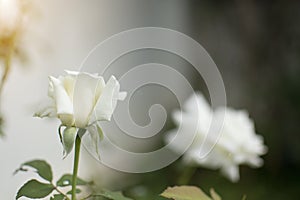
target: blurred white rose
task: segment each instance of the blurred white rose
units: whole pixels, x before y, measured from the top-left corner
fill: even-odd
[[[19,1],[15,0],[0,0],[0,34],[7,34],[15,30],[18,23],[20,12],[20,8]]]
[[[214,112],[211,108],[202,95],[199,93],[194,95],[186,102],[183,112],[175,111],[173,116],[175,123],[179,126],[181,123],[183,134],[194,134],[189,132],[190,128],[197,126],[197,124],[191,124],[191,118],[198,118],[198,125],[197,132],[193,143],[185,153],[182,160],[187,164],[192,165],[197,165],[213,169],[220,169],[222,173],[232,181],[239,181],[239,164],[248,164],[254,167],[258,167],[262,165],[263,161],[259,156],[266,153],[266,148],[263,143],[263,138],[255,133],[254,125],[247,112],[245,111],[239,111],[229,108],[217,108]],[[223,124],[218,141],[210,141],[209,138],[205,142],[211,143],[211,146],[215,145],[211,152],[205,158],[200,158],[200,151],[209,129],[213,116],[217,121],[217,123]],[[171,141],[177,132],[179,130],[172,130],[167,137],[167,141]],[[171,148],[175,151],[180,152],[180,144],[172,144]],[[198,114],[197,111],[196,106],[198,106]],[[196,101],[198,105],[194,105]],[[224,116],[224,110],[225,112],[225,119]]]

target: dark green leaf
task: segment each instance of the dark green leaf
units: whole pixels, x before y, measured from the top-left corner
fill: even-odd
[[[39,176],[50,182],[51,182],[53,178],[51,166],[45,161],[43,160],[33,160],[22,164],[19,170],[16,171],[24,171],[23,167],[26,166],[27,166],[31,167],[35,169]]]
[[[68,186],[72,185],[72,175],[70,174],[65,174],[57,181],[56,185],[62,187]],[[77,177],[77,184],[75,185],[85,185],[89,183]]]
[[[98,193],[95,195],[92,196],[99,196],[104,197],[111,200],[133,200],[133,199],[126,197],[122,194],[123,193],[119,191],[115,192],[107,190],[102,190],[102,192],[100,193]]]
[[[32,179],[23,185],[19,190],[17,194],[16,199],[18,199],[23,196],[26,197],[34,199],[38,198],[42,198],[48,196],[55,188],[52,186],[54,185],[42,183],[36,180]]]
[[[51,200],[64,200],[65,196],[61,194],[54,194],[56,195],[52,195],[54,196],[49,199]]]

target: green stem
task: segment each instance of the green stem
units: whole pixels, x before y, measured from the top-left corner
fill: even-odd
[[[182,185],[188,185],[190,182],[197,169],[196,167],[192,166],[188,167],[186,167],[181,175],[180,177],[179,175],[179,178],[177,182],[177,184]]]
[[[78,170],[79,158],[81,142],[81,138],[80,138],[79,134],[77,134],[75,142],[75,146],[74,159],[73,169],[72,184],[72,200],[76,200],[76,192],[77,176]]]
[[[52,185],[59,194],[63,195],[66,199],[66,200],[70,200],[67,195],[66,195],[61,191],[58,189],[58,187],[53,184]]]

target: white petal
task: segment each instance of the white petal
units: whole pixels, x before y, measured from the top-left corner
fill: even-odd
[[[183,118],[182,113],[182,112],[178,110],[177,110],[173,112],[172,113],[172,118],[176,125],[178,125],[183,121],[182,116]]]
[[[238,166],[234,165],[229,165],[231,166],[226,166],[222,168],[222,173],[227,177],[233,182],[237,182],[238,181],[240,177],[239,176],[239,170]]]
[[[113,90],[112,99],[112,111],[111,116],[117,104],[117,102],[119,99],[119,95],[120,85],[119,83],[114,76],[112,76],[109,81],[112,80],[114,81],[111,81],[116,83],[114,83],[115,85]]]
[[[73,106],[71,100],[66,91],[61,81],[55,78],[50,76],[49,78],[51,83],[53,87],[53,91],[55,104],[56,108],[56,112],[58,116],[62,122],[62,124],[67,125],[67,126],[72,125],[73,121]]]
[[[257,156],[254,156],[248,159],[248,164],[252,166],[253,167],[261,167],[262,166],[264,162],[263,159]]]
[[[49,81],[48,92],[48,96],[52,98],[54,98],[54,87],[52,81]]]
[[[127,94],[127,92],[119,92],[118,100],[122,100],[122,101],[126,98]]]
[[[57,114],[73,114],[72,102],[71,102],[69,97],[64,88],[62,84],[59,80],[55,78],[50,76],[50,80],[53,86],[53,90],[55,95],[55,100],[57,112]]]
[[[100,76],[96,73],[91,74],[93,73],[81,72],[73,71],[65,70],[65,71],[68,75],[75,76],[75,77],[81,74],[84,74],[92,77],[97,79],[101,77],[102,76]]]
[[[73,100],[74,110],[75,123],[76,127],[80,127],[83,128],[88,125],[89,119],[91,114],[94,109],[95,104],[100,91],[103,86],[104,82],[102,77],[98,78],[97,78],[86,73],[79,73],[76,78],[76,82],[75,84]]]
[[[103,77],[98,75],[97,73],[91,74],[86,72],[82,72],[70,71],[66,70],[64,71],[68,74],[67,78],[68,76],[71,77],[74,81],[74,83],[68,83],[65,79],[65,86],[67,89],[68,85],[74,84],[73,88],[75,85],[75,83],[78,75],[84,75],[88,76],[92,79],[97,79],[98,81],[95,91],[95,102],[97,101],[101,93],[102,92],[105,85],[105,83]],[[72,95],[73,97],[73,92]]]
[[[105,86],[105,83],[103,77],[99,77],[98,80],[98,84],[97,84],[95,92],[94,105],[96,104],[99,98],[102,93]]]
[[[63,70],[69,75],[76,76],[81,72],[67,70]]]
[[[205,98],[202,94],[198,92],[199,93],[193,94],[190,96],[184,105],[184,109],[191,114],[197,112],[201,114],[202,115],[207,116],[211,114],[212,112],[211,107]],[[197,109],[198,107],[198,111]]]
[[[70,76],[65,76],[64,78],[63,76],[62,82],[66,91],[72,102],[73,102],[74,86],[75,88],[76,79],[74,77]]]
[[[114,76],[112,76],[109,80],[104,88],[102,93],[98,100],[98,101],[95,107],[94,120],[100,121],[101,120],[106,120],[110,121],[111,117],[116,106],[117,101],[119,98],[119,90],[120,86],[118,82]]]

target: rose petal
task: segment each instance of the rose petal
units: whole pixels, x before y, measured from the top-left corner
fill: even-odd
[[[69,126],[72,125],[73,121],[73,106],[71,100],[66,91],[61,81],[55,78],[50,76],[49,78],[51,83],[53,87],[54,100],[56,105],[56,111],[58,116],[62,122],[62,124]]]
[[[89,119],[92,112],[94,108],[97,98],[97,96],[100,96],[101,91],[102,87],[103,89],[104,81],[102,77],[96,77],[86,73],[79,73],[76,77],[76,81],[74,91],[73,101],[74,109],[74,113],[75,123],[76,127],[80,127],[83,128],[88,125]]]
[[[118,82],[114,76],[112,76],[109,80],[104,88],[102,93],[97,102],[96,107],[95,105],[94,121],[97,120],[97,121],[101,120],[105,120],[110,121],[112,114],[116,106],[117,101],[119,98],[119,90],[120,86]]]
[[[126,98],[127,94],[127,92],[119,92],[118,99],[118,100],[122,100],[122,101]]]
[[[221,172],[233,182],[237,182],[238,181],[240,177],[239,176],[239,170],[238,166],[234,165],[228,165],[230,166],[226,166],[222,168]]]
[[[65,70],[65,71],[68,75],[76,77],[77,76],[80,74],[84,74],[96,79],[101,78],[103,78],[96,73],[93,73],[93,74],[85,72],[81,72],[73,71]]]

